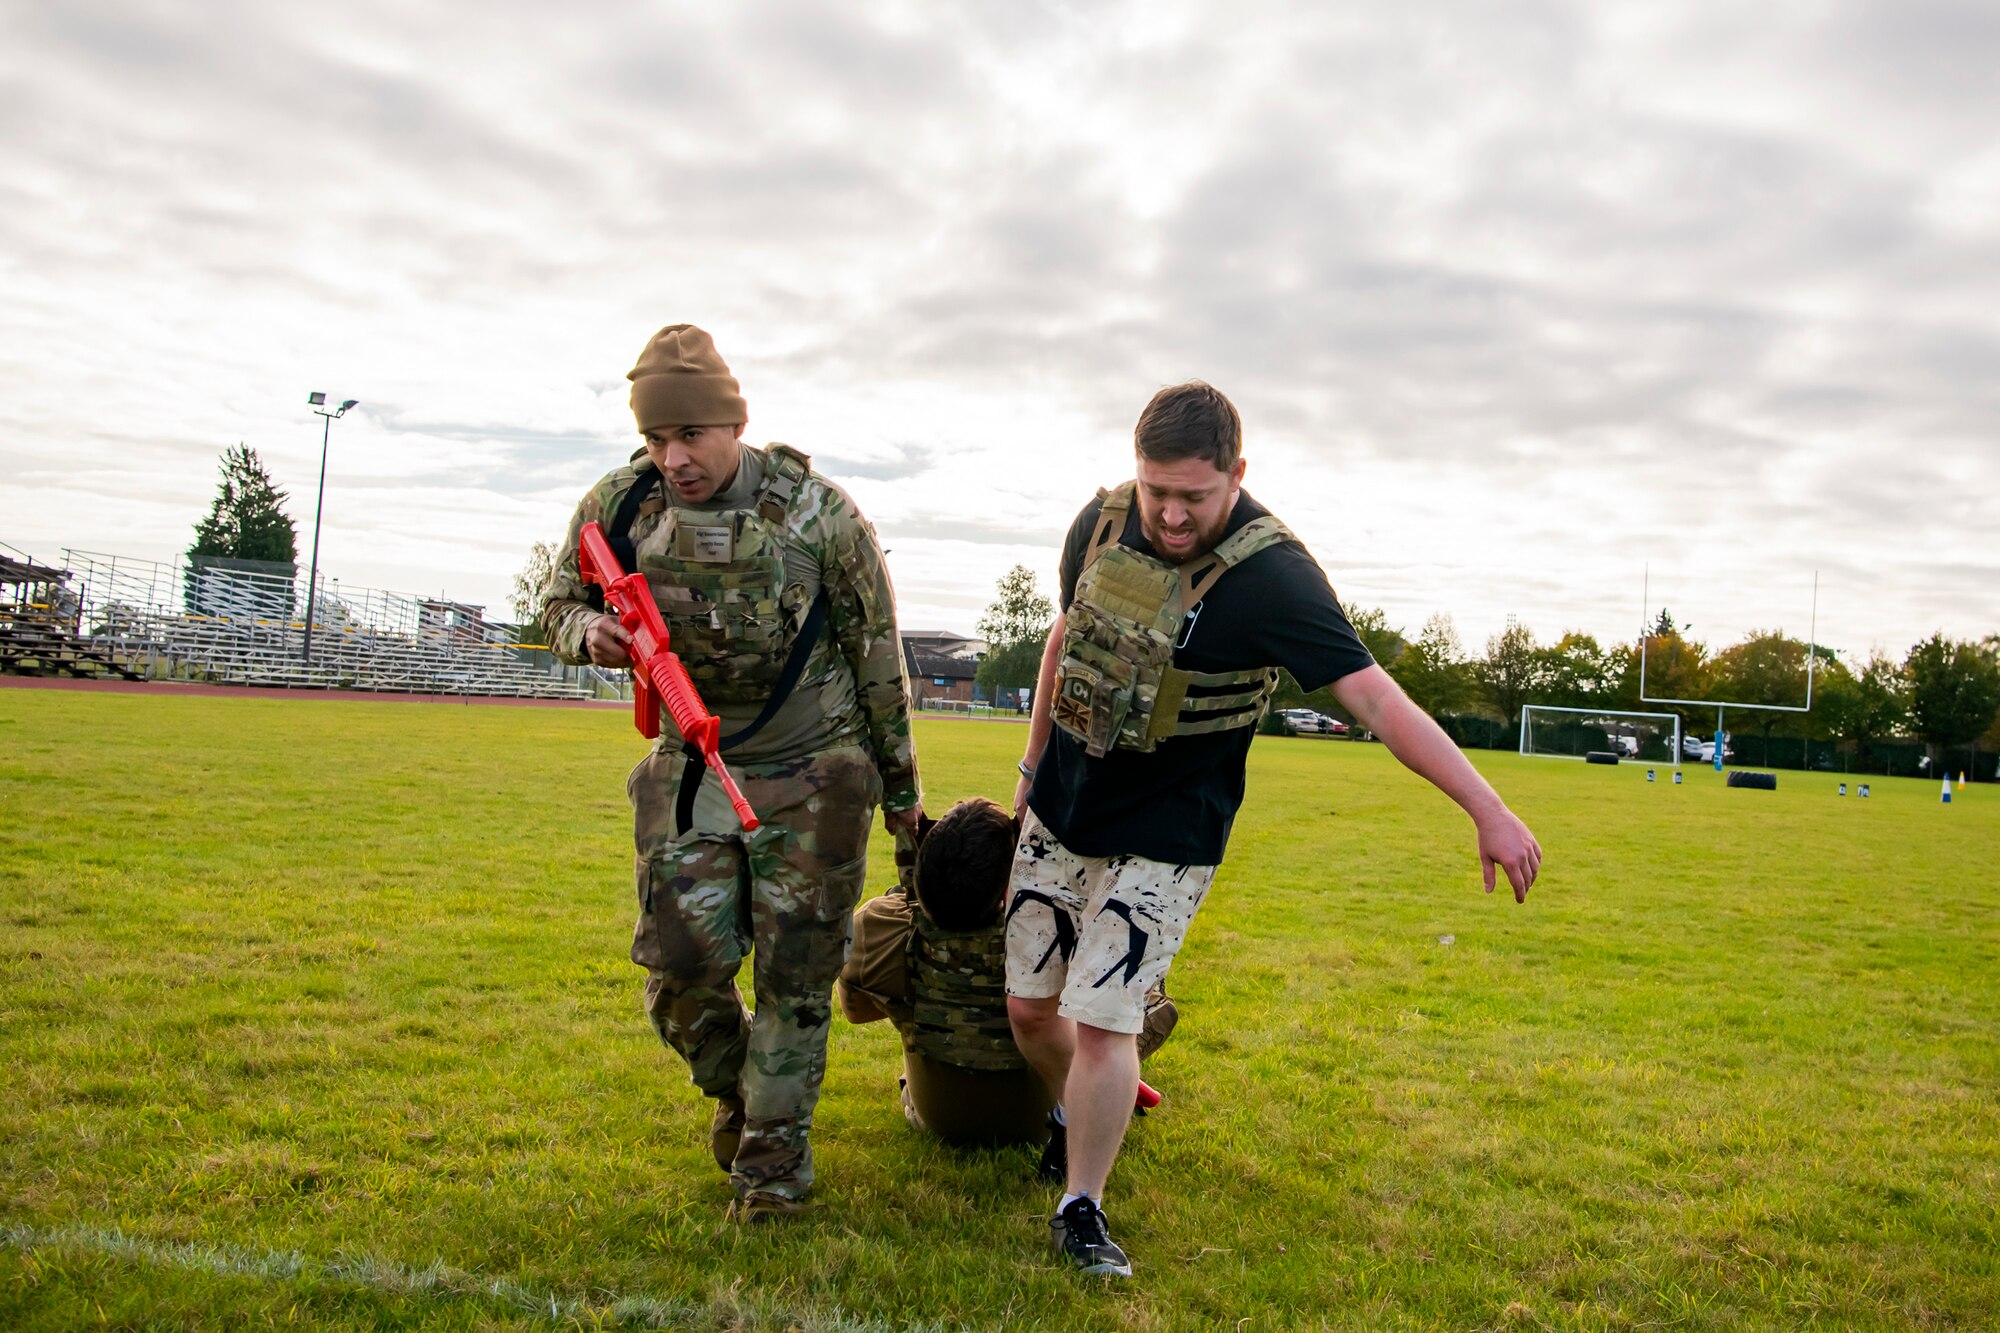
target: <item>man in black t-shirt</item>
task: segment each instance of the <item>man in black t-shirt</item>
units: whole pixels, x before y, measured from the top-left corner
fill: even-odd
[[[1520,903],[1537,876],[1542,849],[1430,717],[1410,702],[1359,641],[1317,563],[1282,523],[1242,490],[1241,421],[1226,396],[1197,381],[1160,391],[1135,429],[1136,479],[1087,504],[1070,529],[1061,564],[1062,608],[1046,644],[1015,805],[1024,822],[1008,896],[1008,1009],[1017,1044],[1058,1100],[1045,1162],[1066,1160],[1067,1188],[1050,1223],[1056,1249],[1084,1272],[1129,1275],[1130,1262],[1110,1237],[1100,1198],[1133,1107],[1142,997],[1172,961],[1220,863],[1243,791],[1252,732],[1281,667],[1309,692],[1325,686],[1406,765],[1454,799],[1475,822],[1486,890],[1503,871]]]

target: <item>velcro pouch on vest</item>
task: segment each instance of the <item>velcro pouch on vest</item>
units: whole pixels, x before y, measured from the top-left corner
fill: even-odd
[[[1102,758],[1112,748],[1129,707],[1131,695],[1129,686],[1123,686],[1100,669],[1072,658],[1064,661],[1059,672],[1052,707],[1052,717],[1055,723],[1083,743],[1090,758]]]
[[[1179,735],[1205,734],[1252,725],[1276,684],[1276,673],[1267,670],[1227,673],[1188,673],[1187,692],[1175,731]]]
[[[1155,742],[1174,736],[1178,730],[1182,708],[1193,677],[1189,671],[1169,666],[1163,669],[1159,686],[1149,718],[1148,739]]]

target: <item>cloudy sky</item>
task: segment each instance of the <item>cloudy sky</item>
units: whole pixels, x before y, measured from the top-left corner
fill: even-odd
[[[307,391],[363,400],[333,431],[321,566],[347,585],[449,593],[500,614],[532,541],[557,538],[578,496],[635,444],[623,375],[655,327],[686,320],[709,328],[746,388],[752,439],[792,441],[858,498],[888,545],[906,627],[971,629],[999,574],[1019,561],[1052,578],[1059,534],[1095,487],[1130,475],[1130,425],[1157,386],[1202,376],[1230,393],[1246,418],[1251,489],[1304,536],[1350,604],[1381,606],[1411,631],[1442,610],[1474,648],[1514,614],[1546,639],[1569,627],[1629,640],[1650,564],[1652,596],[1718,646],[1757,626],[1804,633],[1818,571],[1820,640],[1854,652],[2000,628],[2000,9],[1987,0],[1791,3],[1132,4],[1024,3],[448,5],[0,1],[0,275],[0,540],[48,560],[69,548],[161,559],[184,547],[215,490],[217,457],[240,439],[268,460],[308,541],[321,435]]]

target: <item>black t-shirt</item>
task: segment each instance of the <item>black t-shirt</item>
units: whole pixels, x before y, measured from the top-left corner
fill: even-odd
[[[1168,738],[1148,754],[1115,747],[1101,759],[1089,758],[1082,743],[1055,727],[1031,788],[1029,805],[1066,849],[1083,856],[1134,855],[1169,864],[1219,865],[1244,792],[1245,762],[1255,729],[1243,727],[1227,731]],[[1372,657],[1353,631],[1324,574],[1301,543],[1287,542],[1266,548],[1224,573],[1183,621],[1173,660],[1183,670],[1219,672],[1283,666],[1309,692],[1374,664]],[[1066,539],[1060,570],[1062,608],[1069,608],[1102,501],[1093,499],[1074,520]],[[1269,511],[1242,491],[1223,530],[1226,537]],[[1136,552],[1158,558],[1142,533],[1136,498],[1119,542]]]

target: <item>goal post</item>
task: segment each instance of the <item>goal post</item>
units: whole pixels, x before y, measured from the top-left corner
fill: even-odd
[[[1678,714],[1609,710],[1535,704],[1526,704],[1521,712],[1519,753],[1524,756],[1583,759],[1590,752],[1610,752],[1627,759],[1678,766],[1682,756],[1681,720]]]

